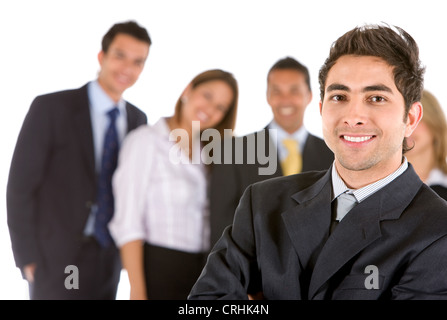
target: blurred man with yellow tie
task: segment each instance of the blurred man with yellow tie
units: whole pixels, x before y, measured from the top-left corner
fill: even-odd
[[[322,139],[309,133],[303,125],[305,111],[312,99],[312,93],[308,68],[293,58],[287,57],[276,62],[268,72],[267,81],[267,101],[272,110],[273,118],[267,127],[262,130],[243,137],[236,137],[232,145],[236,146],[243,145],[244,162],[238,164],[235,160],[230,164],[226,163],[213,165],[210,186],[210,205],[212,230],[221,230],[232,223],[234,213],[245,188],[250,184],[267,179],[307,171],[328,169],[334,160],[333,154]],[[265,142],[266,146],[265,150],[269,151],[268,144],[274,144],[274,159],[277,163],[276,170],[270,175],[260,174],[259,168],[264,168],[268,165],[262,163],[256,159],[255,163],[249,163],[247,154],[248,150],[258,152],[259,146]],[[220,237],[221,232],[212,232],[211,239],[213,244]],[[232,155],[241,151],[235,150]],[[271,159],[273,155],[265,155]]]

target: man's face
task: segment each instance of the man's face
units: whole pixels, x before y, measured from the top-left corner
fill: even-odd
[[[412,104],[408,117],[404,119],[405,100],[394,83],[393,68],[382,59],[376,57],[347,55],[340,57],[330,70],[326,81],[324,99],[320,104],[323,126],[323,135],[328,146],[335,154],[337,170],[340,172],[369,170],[372,181],[381,173],[395,171],[400,164],[402,157],[402,145],[404,137],[410,136],[420,119],[422,110],[419,103]]]
[[[98,78],[99,83],[107,93],[114,101],[118,101],[125,90],[132,86],[137,80],[143,69],[149,50],[149,45],[146,43],[126,34],[118,34],[111,43],[107,53],[102,51],[98,54],[98,58],[101,68]]]
[[[306,83],[304,74],[298,71],[290,69],[278,70],[274,70],[268,75],[267,100],[272,109],[274,120],[287,132],[292,133],[299,129],[303,123],[305,109],[312,99],[312,95]]]

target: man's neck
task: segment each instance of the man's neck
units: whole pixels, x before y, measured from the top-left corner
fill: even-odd
[[[344,167],[336,160],[335,162],[335,166],[339,175],[345,183],[348,188],[356,190],[371,184],[380,180],[386,177],[394,172],[401,166],[403,157],[401,156],[399,161],[394,161],[393,164],[389,164],[385,167],[378,164],[373,167],[367,169],[361,170],[351,170]]]
[[[98,82],[100,86],[103,90],[110,98],[111,99],[116,103],[120,101],[122,96],[122,94],[116,93],[112,90],[109,90],[107,86],[102,82],[100,78],[98,78]]]

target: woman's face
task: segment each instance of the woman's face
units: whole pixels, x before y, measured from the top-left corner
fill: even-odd
[[[194,88],[188,86],[185,90],[182,96],[183,105],[181,119],[184,124],[190,126],[193,121],[199,121],[201,130],[212,128],[219,124],[223,119],[228,111],[233,100],[234,93],[229,85],[225,82],[221,80],[212,80],[201,84]]]

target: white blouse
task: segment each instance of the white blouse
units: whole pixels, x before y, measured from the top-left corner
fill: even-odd
[[[209,215],[207,195],[207,184],[206,169],[203,164],[193,164],[189,161],[170,161],[170,154],[175,153],[187,158],[184,154],[180,152],[177,143],[169,140],[169,128],[164,117],[153,126],[142,126],[131,132],[126,138],[121,149],[117,169],[113,178],[113,184],[115,200],[115,211],[113,219],[109,224],[110,231],[118,247],[135,240],[142,240],[154,245],[187,252],[197,253],[209,250]]]
[[[425,182],[428,186],[437,185],[443,186],[443,187],[447,188],[447,175],[442,172],[439,168],[435,168],[431,170],[427,179]]]

